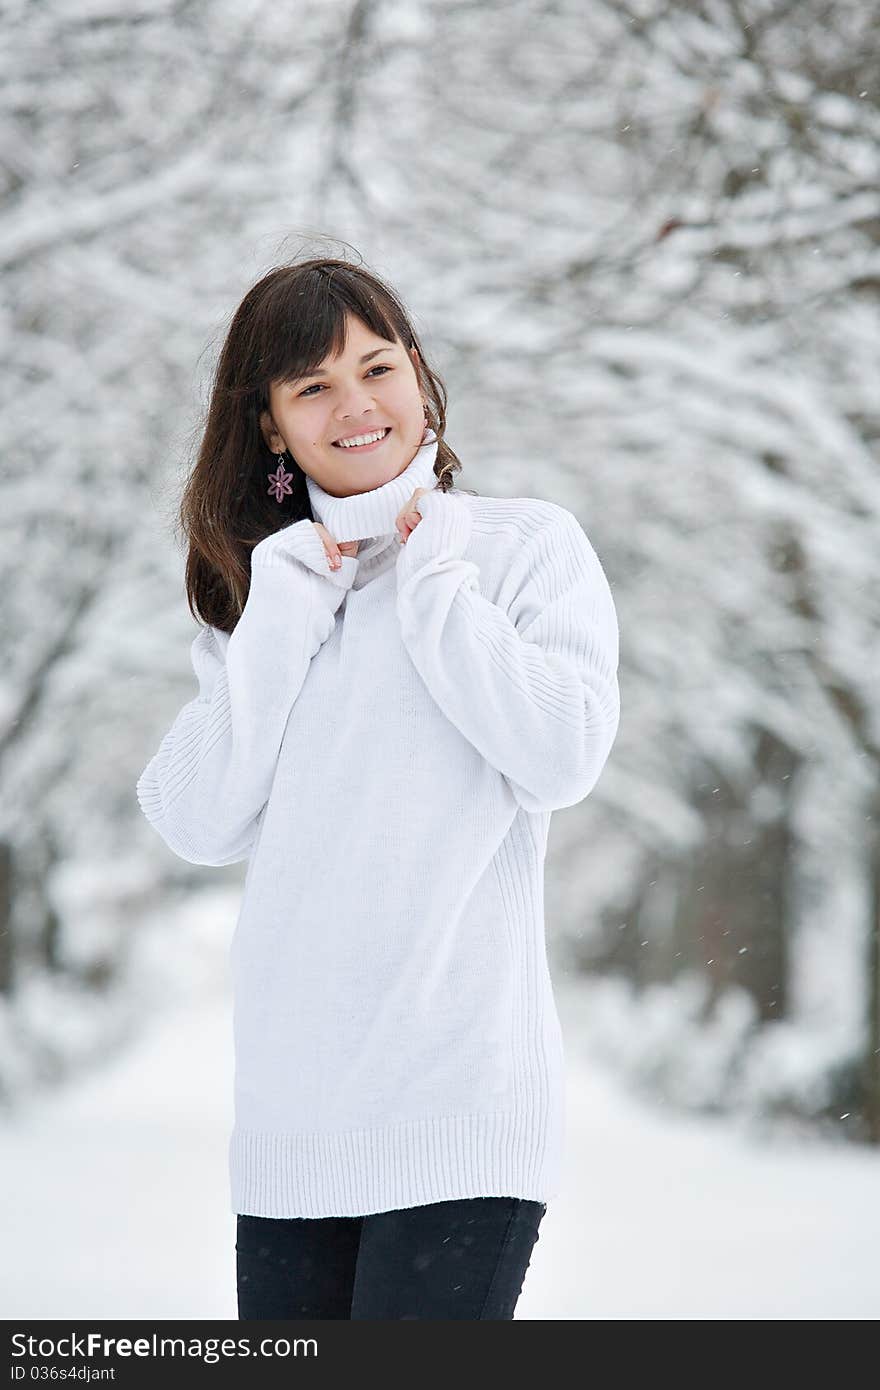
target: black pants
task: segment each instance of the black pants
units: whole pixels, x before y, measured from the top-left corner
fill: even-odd
[[[239,1319],[342,1319],[346,1320],[455,1319],[512,1319],[546,1204],[511,1197],[483,1197],[440,1202],[356,1217],[278,1218],[237,1215],[236,1263]]]

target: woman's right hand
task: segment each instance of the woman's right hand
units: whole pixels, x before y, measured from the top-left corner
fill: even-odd
[[[335,539],[321,523],[313,521],[315,528],[320,536],[332,569],[339,569],[341,562],[341,555],[354,556],[358,554],[359,540],[337,543]]]

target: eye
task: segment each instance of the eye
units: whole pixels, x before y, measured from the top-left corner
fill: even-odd
[[[373,371],[387,372],[393,370],[391,366],[383,364],[376,364],[378,365],[368,371],[367,376],[371,375]],[[322,383],[315,383],[298,394],[302,396],[308,396],[311,391],[317,387],[321,387]]]

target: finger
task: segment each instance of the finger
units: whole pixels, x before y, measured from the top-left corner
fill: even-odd
[[[313,521],[314,526],[319,535],[325,550],[325,554],[327,558],[328,567],[335,570],[339,568],[340,562],[338,555],[338,549],[334,540],[326,529],[322,524]]]

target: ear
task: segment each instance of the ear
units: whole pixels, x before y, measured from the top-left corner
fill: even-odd
[[[414,368],[417,376],[420,378],[420,358],[417,347],[413,345],[410,350],[410,355],[413,361]]]
[[[259,420],[259,424],[262,434],[268,448],[274,453],[281,453],[286,449],[286,445],[282,437],[278,432],[269,410],[262,410]]]

